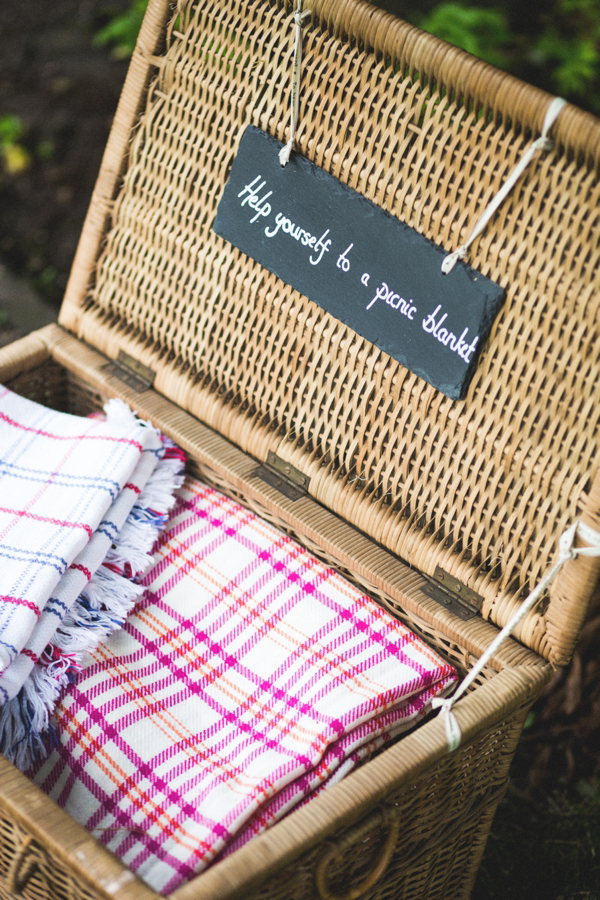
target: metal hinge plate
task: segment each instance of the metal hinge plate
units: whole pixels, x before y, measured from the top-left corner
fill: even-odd
[[[103,368],[115,375],[122,381],[138,393],[151,389],[153,385],[155,377],[155,372],[151,369],[133,358],[122,350],[120,350],[117,359],[106,364]]]
[[[453,576],[446,572],[438,566],[435,571],[434,579],[430,580],[422,589],[424,593],[442,605],[451,612],[463,620],[471,619],[477,615],[483,605],[483,597],[462,583]]]
[[[278,490],[290,499],[297,500],[307,493],[310,478],[287,462],[280,458],[273,452],[269,451],[266,462],[253,471],[251,475],[259,477],[268,484]]]

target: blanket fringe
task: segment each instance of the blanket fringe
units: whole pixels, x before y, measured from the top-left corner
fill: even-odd
[[[89,583],[64,619],[57,631],[52,645],[63,655],[76,653],[80,655],[94,649],[100,641],[104,640],[116,629],[123,625],[127,616],[134,606],[137,599],[143,592],[142,587],[105,567],[101,567]]]
[[[17,696],[0,707],[0,752],[24,772],[45,756],[53,739],[51,715],[62,693],[82,669],[83,656],[123,625],[144,589],[137,582],[152,563],[152,550],[175,501],[175,490],[183,484],[184,453],[163,435],[163,454],[140,494],[120,532],[103,563],[94,574],[59,627],[52,641],[38,661]],[[110,400],[106,407],[107,418],[131,415],[127,405]]]

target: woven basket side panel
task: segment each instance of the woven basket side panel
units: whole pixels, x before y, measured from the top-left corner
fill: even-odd
[[[484,595],[484,614],[503,624],[518,598],[538,581],[555,553],[557,536],[580,514],[595,471],[600,411],[596,392],[600,373],[599,304],[600,187],[593,166],[571,151],[541,154],[470,252],[472,265],[506,288],[507,296],[464,402],[449,400],[213,233],[215,212],[243,130],[250,123],[286,140],[293,38],[289,7],[258,0],[209,2],[190,2],[178,20],[131,148],[129,164],[87,304],[82,334],[109,352],[120,334],[161,366],[157,387],[259,458],[272,449],[310,476],[313,496],[430,575],[438,564]],[[456,248],[537,132],[447,90],[440,79],[420,77],[405,63],[366,49],[314,20],[305,28],[298,149],[302,154],[448,250]],[[524,623],[522,636],[543,633],[538,613]]]
[[[10,900],[19,896],[27,900],[93,900],[97,895],[92,886],[80,883],[70,868],[68,860],[58,858],[46,850],[39,842],[34,840],[27,829],[20,826],[0,811],[0,897]]]
[[[497,804],[505,791],[508,770],[521,730],[525,712],[519,709],[499,726],[488,730],[455,754],[444,758],[420,777],[391,794],[383,805],[346,831],[336,835],[264,882],[259,888],[245,894],[246,900],[255,900],[267,896],[276,900],[330,900],[358,895],[351,892],[360,885],[364,885],[363,900],[439,900],[469,898]],[[393,857],[380,878],[373,877],[389,836],[391,822],[399,823]]]

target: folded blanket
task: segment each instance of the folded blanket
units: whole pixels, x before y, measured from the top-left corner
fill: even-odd
[[[158,541],[153,567],[142,581],[147,590],[123,628],[89,655],[86,671],[67,691],[57,711],[59,746],[31,775],[38,784],[156,890],[167,893],[356,765],[384,742],[414,724],[429,710],[432,698],[452,687],[454,670],[392,616],[284,534],[213,489],[191,478],[178,493],[169,524]]]
[[[40,750],[56,698],[78,668],[80,655],[122,622],[142,589],[131,578],[148,568],[149,555],[161,524],[165,523],[182,464],[164,444],[155,428],[138,420],[123,402],[110,400],[102,417],[82,418],[46,408],[0,386],[0,751],[24,768]]]

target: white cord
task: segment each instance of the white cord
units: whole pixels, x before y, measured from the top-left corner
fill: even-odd
[[[560,97],[556,97],[551,101],[545,116],[541,136],[531,144],[519,162],[509,175],[502,187],[488,205],[474,226],[466,242],[444,258],[441,268],[444,274],[448,274],[454,267],[458,259],[466,260],[468,248],[484,229],[495,212],[515,185],[538,151],[552,149],[553,143],[548,136],[549,131],[566,101]]]
[[[279,153],[280,165],[285,166],[290,158],[294,143],[299,110],[300,75],[302,56],[302,28],[305,20],[312,14],[309,10],[302,12],[302,0],[297,0],[297,8],[293,15],[295,28],[294,47],[294,54],[291,93],[291,113],[290,136],[289,140]]]
[[[450,753],[460,745],[462,736],[459,724],[452,710],[452,706],[466,691],[494,655],[498,648],[524,617],[536,604],[545,590],[556,576],[566,561],[578,555],[587,556],[600,556],[600,533],[580,522],[576,522],[564,532],[559,541],[559,552],[557,561],[527,598],[522,603],[457,688],[454,694],[448,698],[433,698],[432,707],[439,708],[445,719],[446,735]],[[574,543],[577,533],[589,546],[575,548]]]

